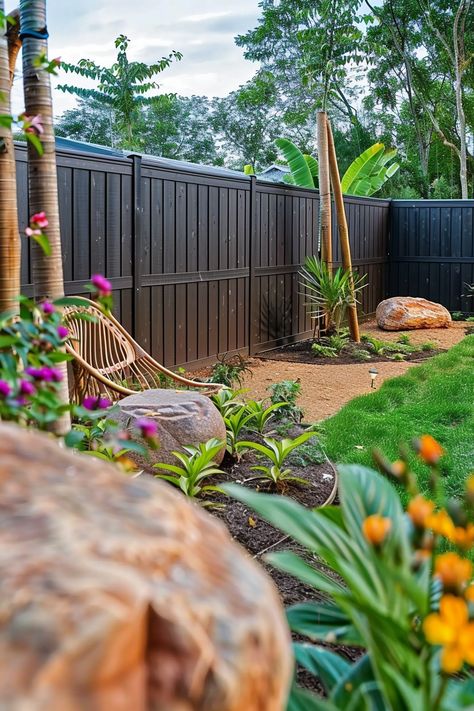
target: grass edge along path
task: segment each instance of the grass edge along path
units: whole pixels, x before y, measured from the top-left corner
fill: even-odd
[[[327,455],[335,463],[358,463],[373,467],[372,451],[378,448],[392,461],[398,458],[401,444],[409,444],[414,438],[424,434],[429,434],[436,438],[447,451],[442,461],[445,472],[445,486],[447,494],[456,495],[461,493],[466,477],[474,471],[474,334],[465,338],[446,353],[433,357],[421,365],[411,367],[405,374],[386,381],[377,392],[355,398],[324,423],[323,441]],[[413,469],[418,474],[421,487],[426,488],[426,467],[413,455]]]

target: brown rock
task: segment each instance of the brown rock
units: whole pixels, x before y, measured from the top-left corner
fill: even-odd
[[[450,326],[452,320],[449,312],[443,305],[418,297],[392,297],[381,302],[376,308],[376,319],[379,327],[390,331],[439,328],[446,328]]]
[[[130,479],[108,463],[61,449],[53,438],[0,423],[0,477],[2,514],[0,528],[0,707],[7,711],[284,711],[290,668],[289,636],[275,588],[262,570],[233,542],[221,523],[163,483],[144,478]]]
[[[148,416],[155,422],[158,428],[159,450],[150,453],[149,459],[145,459],[134,453],[129,454],[142,468],[150,470],[155,462],[176,463],[176,459],[172,454],[172,450],[178,450],[187,445],[197,445],[213,438],[226,441],[226,429],[222,416],[209,398],[195,392],[154,389],[127,396],[118,402],[119,410],[115,418],[125,426],[132,426],[135,419]],[[216,459],[217,464],[221,462],[225,453],[225,445]]]

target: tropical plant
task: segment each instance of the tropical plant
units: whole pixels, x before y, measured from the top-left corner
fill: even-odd
[[[223,417],[230,411],[233,409],[242,407],[244,403],[238,399],[240,395],[246,391],[241,389],[237,390],[233,390],[230,388],[223,388],[210,396],[213,403],[217,408]]]
[[[275,415],[276,411],[286,406],[286,403],[278,402],[280,403],[274,403],[266,406],[264,400],[254,401],[256,400],[248,400],[245,406],[248,413],[252,414],[250,428],[262,433],[269,422]]]
[[[338,354],[348,345],[350,338],[347,329],[343,329],[339,331],[326,337],[321,337],[321,342],[323,345],[335,350]]]
[[[409,334],[402,334],[397,338],[397,342],[402,344],[405,345],[410,345],[411,343],[410,337]]]
[[[180,52],[174,51],[152,64],[129,60],[127,53],[130,39],[123,34],[117,37],[115,41],[117,56],[115,63],[109,67],[100,66],[90,59],[81,59],[77,65],[62,62],[62,67],[65,71],[93,80],[98,83],[96,88],[87,88],[66,84],[57,86],[63,91],[71,93],[86,99],[93,99],[100,103],[113,109],[119,129],[127,137],[126,144],[129,149],[140,146],[140,141],[137,135],[137,129],[140,124],[140,108],[152,104],[157,97],[149,96],[149,92],[160,88],[154,78],[169,67],[174,60],[179,60],[183,57]]]
[[[277,487],[281,487],[284,483],[292,481],[303,484],[307,484],[306,480],[300,477],[294,476],[290,468],[283,469],[284,463],[292,452],[311,438],[315,436],[316,432],[305,432],[294,439],[288,439],[278,440],[268,437],[264,437],[264,444],[248,441],[242,441],[237,444],[237,448],[248,449],[253,449],[271,461],[271,466],[257,465],[251,467],[252,470],[262,472],[255,478],[262,479],[270,479]]]
[[[158,463],[153,466],[165,472],[156,474],[156,477],[167,481],[180,489],[187,497],[194,498],[222,491],[219,487],[212,485],[203,485],[203,481],[214,475],[223,473],[221,469],[216,465],[214,460],[224,445],[223,441],[213,438],[196,446],[183,446],[184,452],[175,451],[171,452],[181,464],[175,465],[163,463]],[[203,501],[203,506],[209,506],[213,502]]]
[[[379,191],[388,179],[394,175],[399,168],[399,163],[390,163],[397,153],[396,149],[386,150],[384,144],[376,143],[367,149],[351,163],[341,180],[342,193],[363,196],[369,196]],[[274,142],[282,152],[292,172],[285,177],[285,182],[307,188],[318,188],[318,163],[314,157],[302,153],[294,143],[284,138],[279,138]]]
[[[300,423],[303,413],[302,409],[295,403],[301,392],[301,383],[297,380],[284,380],[273,384],[267,389],[270,393],[270,399],[272,404],[283,404],[275,413],[276,419],[288,419]]]
[[[307,643],[295,642],[294,649],[297,662],[320,680],[327,694],[326,700],[294,685],[288,707],[292,711],[366,711],[370,709],[393,711],[459,711],[474,705],[474,684],[468,667],[474,665],[474,595],[473,566],[468,557],[474,543],[474,478],[470,478],[462,499],[450,500],[441,489],[440,462],[444,452],[438,442],[426,434],[415,443],[418,456],[430,467],[431,499],[419,494],[416,476],[410,470],[406,456],[391,464],[378,455],[378,461],[386,475],[405,486],[411,498],[404,513],[396,488],[381,474],[361,466],[340,466],[339,506],[311,511],[284,497],[257,493],[235,485],[226,485],[224,489],[308,550],[313,562],[286,551],[266,556],[269,563],[315,588],[318,602],[305,601],[289,608],[287,615],[292,632],[310,639]],[[354,663],[331,649],[331,645],[359,647],[363,653]]]
[[[221,384],[231,388],[237,383],[241,386],[244,373],[251,373],[251,369],[249,368],[245,359],[241,354],[229,357],[227,353],[218,358],[212,369],[211,377],[208,382]]]
[[[350,271],[339,268],[333,273],[326,263],[319,261],[315,256],[308,256],[299,273],[301,286],[305,289],[307,301],[306,305],[311,318],[324,319],[327,334],[339,332],[348,307],[351,303],[357,302],[357,296],[365,286],[365,276],[360,277]]]
[[[34,143],[28,142],[28,161],[30,178],[28,187],[30,215],[34,218],[42,217],[42,223],[47,229],[48,250],[36,240],[32,244],[32,255],[34,294],[36,298],[47,297],[54,300],[64,296],[63,270],[59,215],[55,141],[53,123],[53,112],[50,77],[54,63],[46,61],[48,47],[47,42],[46,0],[20,0],[20,21],[22,36],[23,78],[25,109],[25,116],[33,135],[35,131],[40,134],[42,151],[38,152],[37,147]],[[69,401],[68,374],[65,362],[58,364],[62,377],[58,389],[58,394],[65,406]],[[70,419],[69,412],[66,407],[62,417],[54,420],[50,425],[56,434],[65,434],[70,428]],[[30,229],[33,234],[36,229],[30,225]]]
[[[337,357],[338,351],[334,348],[320,344],[316,342],[312,344],[311,349],[312,353],[317,357],[330,358]]]
[[[253,418],[253,413],[249,413],[245,405],[238,408],[234,408],[228,411],[224,417],[224,421],[226,426],[226,434],[227,450],[232,456],[236,456],[238,451],[238,445],[240,434],[243,430]]]

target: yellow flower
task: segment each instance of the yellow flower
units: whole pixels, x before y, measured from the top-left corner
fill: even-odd
[[[474,473],[472,474],[471,474],[467,481],[466,489],[468,493],[473,494],[474,494]]]
[[[430,435],[422,435],[417,442],[418,455],[428,464],[433,465],[437,464],[439,460],[444,454],[444,448]]]
[[[467,605],[464,600],[452,595],[446,595],[441,598],[439,613],[433,613],[427,616],[423,624],[423,631],[428,642],[433,645],[439,645],[443,647],[441,657],[441,668],[447,673],[454,673],[460,670],[465,661],[469,664],[474,664],[474,622],[469,622]]]
[[[362,525],[363,534],[368,542],[376,546],[378,546],[384,541],[390,530],[392,523],[391,519],[382,516],[378,514],[367,516]]]
[[[446,510],[443,509],[438,512],[432,514],[428,516],[425,523],[426,527],[432,529],[434,533],[441,535],[449,539],[451,539],[454,533],[455,527],[453,522]]]
[[[423,528],[426,526],[426,522],[428,518],[433,512],[435,505],[433,501],[425,499],[422,495],[418,495],[410,501],[407,508],[407,511],[415,526],[419,528]]]
[[[472,563],[468,560],[462,558],[452,551],[438,556],[435,561],[435,566],[434,573],[442,582],[445,589],[459,590],[471,579],[473,570]]]

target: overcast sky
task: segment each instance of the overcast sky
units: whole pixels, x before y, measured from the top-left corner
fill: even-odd
[[[49,58],[60,56],[64,61],[75,62],[84,56],[102,65],[111,65],[115,56],[114,39],[120,34],[126,34],[131,40],[129,51],[130,58],[150,63],[173,50],[182,51],[183,59],[163,74],[161,84],[163,91],[187,95],[200,94],[211,96],[223,96],[252,77],[257,67],[243,58],[242,50],[234,45],[234,36],[256,26],[259,14],[258,0],[143,0],[74,0],[48,0]],[[56,90],[53,97],[55,115],[75,105],[75,97]],[[13,100],[13,111],[18,114],[23,108],[20,56]],[[16,6],[7,0],[7,10]],[[74,76],[74,83],[80,83]],[[70,74],[66,81],[71,82]]]

